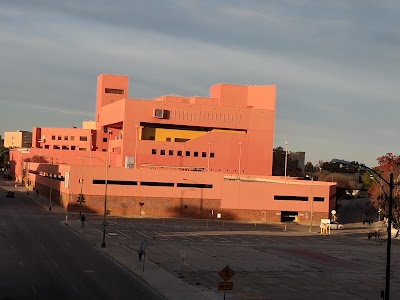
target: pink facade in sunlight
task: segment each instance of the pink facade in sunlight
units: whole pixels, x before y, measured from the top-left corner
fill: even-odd
[[[48,195],[49,180],[53,181],[53,200],[72,210],[78,210],[77,196],[82,188],[86,201],[82,208],[86,211],[101,212],[103,208],[105,175],[108,168],[108,184],[109,214],[128,215],[143,214],[155,216],[209,218],[220,214],[221,218],[264,221],[279,221],[294,217],[299,221],[308,221],[312,210],[316,219],[329,217],[330,210],[335,206],[335,184],[291,179],[284,180],[272,176],[272,161],[275,103],[275,86],[245,86],[222,84],[211,86],[209,97],[168,95],[149,100],[128,98],[128,78],[124,76],[103,74],[98,77],[96,104],[95,129],[69,128],[33,128],[32,148],[24,153],[16,150],[10,152],[11,167],[18,181],[23,181]],[[84,183],[82,187],[80,181],[81,176]]]

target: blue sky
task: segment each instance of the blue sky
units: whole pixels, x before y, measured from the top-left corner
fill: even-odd
[[[398,114],[400,110],[399,90],[400,56],[400,3],[396,1],[343,0],[331,1],[283,0],[277,1],[257,0],[151,0],[141,1],[125,0],[65,1],[43,0],[2,0],[0,4],[0,106],[0,131],[31,130],[33,126],[46,127],[60,127],[81,126],[82,120],[94,119],[96,79],[100,73],[129,75],[130,97],[149,99],[161,95],[174,93],[185,96],[198,95],[207,96],[211,85],[218,83],[265,85],[277,85],[274,145],[284,147],[287,139],[290,151],[306,151],[306,161],[328,160],[335,157],[363,162],[371,166],[376,166],[376,158],[388,152],[399,154]]]

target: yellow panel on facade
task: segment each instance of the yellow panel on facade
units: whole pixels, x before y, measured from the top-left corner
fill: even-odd
[[[195,139],[207,133],[207,131],[201,131],[181,130],[171,129],[157,128],[155,134],[155,140],[158,141],[166,141],[169,137],[171,142],[175,141],[176,138],[181,139],[189,139],[187,140]]]
[[[246,134],[246,131],[240,130],[233,130],[217,129],[213,129],[212,132],[221,132],[225,133],[240,134]]]

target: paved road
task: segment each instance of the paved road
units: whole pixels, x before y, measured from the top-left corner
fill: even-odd
[[[1,255],[0,266],[0,299],[129,299],[165,299],[156,292],[141,279],[113,261],[94,247],[79,235],[61,223],[58,216],[42,209],[24,193],[17,193],[15,198],[6,198],[4,189],[0,186],[0,251]],[[0,180],[0,185],[7,183]]]

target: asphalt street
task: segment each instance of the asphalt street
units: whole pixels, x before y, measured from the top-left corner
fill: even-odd
[[[140,278],[127,270],[105,255],[86,240],[60,222],[59,217],[42,209],[24,193],[17,193],[15,198],[5,198],[6,191],[0,186],[0,251],[1,255],[0,266],[0,299],[160,299],[165,299]],[[1,180],[0,185],[10,184]]]

